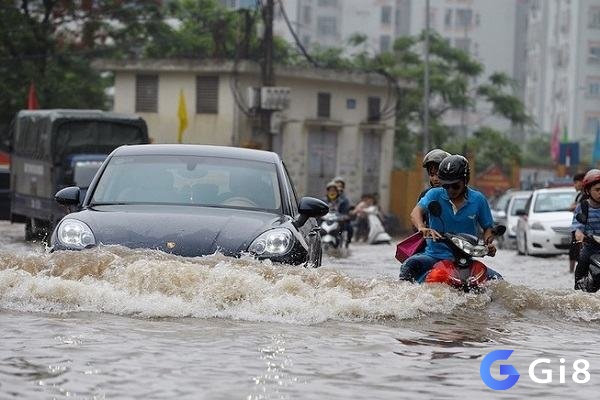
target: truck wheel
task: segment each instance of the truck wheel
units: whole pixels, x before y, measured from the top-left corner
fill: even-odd
[[[25,227],[25,240],[28,241],[33,241],[36,237],[35,233],[33,230],[33,224],[31,219],[27,219]]]

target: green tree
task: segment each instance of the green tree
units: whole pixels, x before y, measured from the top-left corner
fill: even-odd
[[[7,125],[17,110],[25,108],[29,83],[34,81],[40,106],[44,108],[62,107],[85,108],[103,108],[105,104],[104,90],[107,84],[106,80],[90,67],[90,62],[94,57],[105,56],[117,57],[134,53],[144,43],[149,31],[153,26],[162,24],[160,1],[131,0],[3,0],[0,9],[0,104],[0,125]]]

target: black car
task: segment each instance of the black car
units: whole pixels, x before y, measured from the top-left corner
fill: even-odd
[[[195,145],[134,145],[119,147],[108,156],[96,174],[81,203],[82,191],[77,187],[67,187],[55,195],[56,202],[69,207],[81,207],[81,211],[71,213],[62,219],[53,232],[51,243],[53,250],[80,250],[100,245],[121,245],[131,248],[149,248],[183,256],[203,256],[218,252],[234,257],[248,252],[258,258],[293,264],[321,265],[320,237],[315,219],[328,211],[327,203],[308,197],[297,200],[295,190],[283,163],[277,154],[270,152],[230,147]]]

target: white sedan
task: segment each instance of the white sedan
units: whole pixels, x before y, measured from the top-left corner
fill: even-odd
[[[518,254],[535,255],[551,255],[568,253],[571,241],[570,227],[573,216],[570,206],[574,201],[576,193],[575,188],[559,188],[539,189],[534,191],[523,209],[518,211],[519,219],[516,230],[517,250]]]

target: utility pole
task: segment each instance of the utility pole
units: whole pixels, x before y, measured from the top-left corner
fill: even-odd
[[[430,0],[426,0],[425,10],[426,16],[425,15],[426,23],[425,34],[424,77],[424,95],[423,104],[424,108],[423,113],[423,133],[422,154],[425,155],[428,153],[430,145],[429,142],[429,99],[430,95],[429,80],[429,42],[430,20]],[[425,182],[429,182],[428,171],[425,171]]]
[[[267,87],[274,86],[273,59],[273,27],[274,5],[274,0],[266,0],[266,3],[263,7],[262,14],[264,26],[263,49],[264,60],[261,66],[261,75],[262,87]],[[272,150],[273,144],[272,146],[273,140],[271,130],[271,119],[272,111],[267,109],[262,109],[260,119],[261,133],[266,135],[267,143],[267,150]]]
[[[426,16],[425,40],[424,71],[424,97],[423,101],[424,105],[423,120],[423,146],[422,150],[424,155],[429,151],[429,100],[430,95],[429,80],[429,42],[430,20],[430,0],[426,0],[425,10]]]

